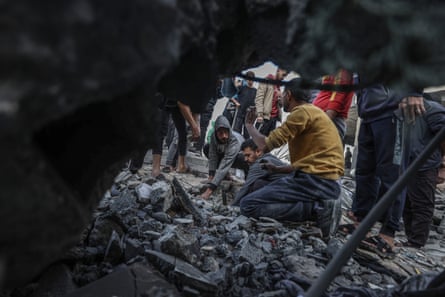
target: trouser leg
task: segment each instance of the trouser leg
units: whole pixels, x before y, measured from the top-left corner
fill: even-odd
[[[376,159],[374,147],[374,139],[371,127],[371,125],[367,123],[361,123],[358,138],[358,151],[356,165],[356,190],[352,205],[352,210],[355,216],[360,220],[366,216],[375,204],[378,195],[379,181],[375,176],[376,166]]]
[[[173,108],[171,113],[178,135],[178,152],[179,156],[184,156],[186,155],[187,145],[187,138],[186,123],[184,118],[180,112],[179,108],[175,108],[174,110]]]
[[[168,149],[168,152],[166,161],[166,165],[168,165],[174,167],[175,163],[176,163],[175,160],[177,156],[178,148],[178,134],[176,130],[176,128],[174,128],[174,134],[172,140]]]
[[[372,125],[373,133],[376,140],[375,146],[376,158],[376,175],[380,181],[380,185],[378,199],[384,196],[388,191],[396,182],[399,177],[400,167],[399,165],[394,163],[394,152],[396,137],[396,124],[391,117],[371,123]],[[393,200],[386,212],[385,212],[382,226],[380,233],[393,237],[394,237],[396,231],[400,231],[400,223],[404,205],[405,195],[405,191],[401,191]]]
[[[243,215],[254,217],[269,217],[285,221],[296,221],[296,222],[314,219],[314,203],[320,200],[337,199],[340,193],[340,186],[336,181],[332,180],[323,179],[313,175],[298,172],[295,174],[290,174],[267,185],[258,190],[247,195],[241,200],[240,208]]]
[[[407,232],[408,241],[417,245],[423,246],[427,241],[434,212],[435,200],[435,191],[437,172],[437,168],[418,172],[417,171],[415,179],[408,185],[407,196],[407,202],[411,205],[410,209],[405,207],[405,214],[410,210],[410,221],[404,223],[410,223],[410,228],[409,235]],[[404,214],[404,221],[406,216]]]

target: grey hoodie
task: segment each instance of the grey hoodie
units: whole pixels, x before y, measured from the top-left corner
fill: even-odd
[[[228,172],[235,160],[239,152],[240,152],[241,144],[244,140],[244,137],[238,133],[234,131],[232,131],[231,126],[227,118],[221,115],[216,119],[215,123],[214,132],[211,138],[209,146],[209,175],[215,176],[211,182],[215,189],[224,178]],[[216,136],[216,131],[221,127],[229,129],[229,138],[227,143],[220,143]],[[221,161],[218,163],[219,159]]]

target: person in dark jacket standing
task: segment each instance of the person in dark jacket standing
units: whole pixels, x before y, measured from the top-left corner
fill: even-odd
[[[248,170],[248,165],[244,160],[244,158],[240,151],[241,144],[244,140],[243,136],[232,130],[229,121],[222,115],[215,120],[215,130],[212,136],[209,144],[204,147],[204,154],[209,158],[209,177],[206,184],[204,193],[202,193],[200,197],[207,200],[213,192],[219,185],[223,179],[227,176],[231,167],[243,169],[246,174]]]
[[[408,240],[399,245],[410,247],[419,248],[425,245],[428,238],[434,212],[435,204],[435,192],[438,173],[438,170],[442,164],[442,157],[445,151],[445,141],[442,141],[441,146],[434,151],[427,160],[416,173],[415,178],[408,184],[405,205],[403,213],[404,230]],[[403,133],[399,136],[403,155],[403,163],[405,167],[409,166],[422,152],[426,146],[432,139],[445,125],[445,107],[435,101],[424,100],[425,112],[422,116],[417,117],[415,121],[406,120],[401,111],[397,111],[398,124],[403,126]]]
[[[248,107],[255,105],[255,99],[257,90],[253,85],[253,80],[247,79],[247,83],[239,89],[237,101],[238,101],[238,110],[236,114],[235,122],[233,126],[233,130],[243,135],[245,139],[249,139],[249,135],[247,131],[244,126],[244,121],[246,113]],[[249,78],[255,78],[255,73],[249,70],[245,75]]]
[[[185,173],[189,170],[186,164],[185,159],[187,148],[187,140],[186,121],[191,126],[193,139],[197,140],[200,136],[200,131],[198,123],[199,114],[193,112],[190,106],[178,100],[165,97],[164,108],[169,113],[170,113],[178,134],[178,158],[176,172],[181,173]],[[158,133],[158,136],[156,140],[157,145],[153,148],[152,155],[152,177],[158,177],[161,173],[160,165],[161,167],[162,148],[163,138],[165,137],[165,133]],[[168,117],[167,122],[168,124]]]
[[[381,84],[376,84],[363,89],[358,93],[358,113],[361,119],[358,141],[358,152],[356,166],[356,191],[352,206],[352,212],[348,215],[355,220],[357,224],[362,221],[377,202],[390,188],[396,181],[400,174],[401,157],[394,154],[397,129],[394,117],[394,111],[397,110],[402,99],[409,101],[410,112],[414,116],[413,110],[418,115],[422,114],[425,110],[423,106],[423,98],[417,93],[402,95]],[[400,193],[381,219],[382,224],[379,234],[362,241],[363,247],[371,249],[382,256],[392,256],[393,252],[395,231],[399,231],[404,201],[404,193]],[[352,232],[353,228],[346,228],[346,232]],[[339,226],[341,231],[343,226]]]

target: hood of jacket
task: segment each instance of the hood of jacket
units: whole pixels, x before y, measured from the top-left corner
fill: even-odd
[[[225,128],[231,130],[231,126],[228,120],[225,116],[221,115],[220,116],[219,115],[215,121],[215,130],[219,129],[220,128]]]
[[[225,116],[221,115],[216,118],[214,128],[215,133],[213,133],[214,136],[217,141],[219,142],[216,136],[216,131],[220,128],[225,128],[229,130],[229,139],[232,134],[232,131],[231,126],[228,120]]]

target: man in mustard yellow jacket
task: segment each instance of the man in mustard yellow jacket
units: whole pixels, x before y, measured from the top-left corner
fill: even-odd
[[[339,180],[344,171],[344,162],[342,142],[335,126],[330,118],[319,108],[309,103],[310,95],[308,91],[303,90],[298,87],[298,81],[293,80],[286,88],[282,97],[284,110],[290,113],[285,122],[281,126],[270,132],[268,138],[261,134],[253,125],[256,116],[253,111],[249,111],[246,120],[246,128],[254,141],[265,153],[288,143],[291,166],[271,167],[278,172],[288,172],[289,174],[244,197],[241,201],[240,208],[243,215],[254,217],[270,217],[278,220],[299,222],[310,220],[316,221],[326,240],[332,232],[332,227],[337,225],[338,221],[333,220],[334,209],[339,207],[335,202],[340,196],[340,187]]]

